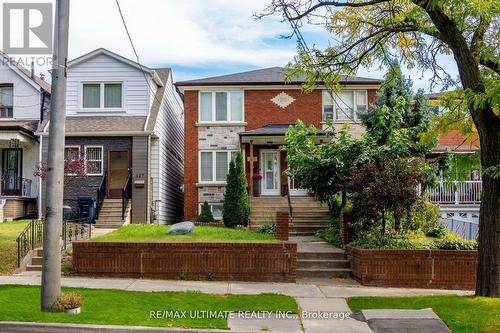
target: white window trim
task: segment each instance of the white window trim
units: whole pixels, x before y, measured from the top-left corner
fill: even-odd
[[[78,104],[81,112],[125,112],[125,82],[123,81],[109,80],[111,81],[81,81],[79,85],[79,99]],[[96,108],[85,108],[83,105],[83,86],[87,84],[100,84],[100,106]],[[122,92],[121,97],[121,107],[113,108],[108,107],[104,107],[105,99],[105,91],[104,84],[121,84],[121,88]]]
[[[65,149],[66,151],[66,148],[77,148],[78,150],[78,155],[80,159],[81,157],[81,146],[79,145],[65,145]],[[73,176],[77,174],[65,173],[66,176]],[[65,154],[65,152],[64,153],[64,159],[66,159]]]
[[[351,92],[353,95],[353,119],[337,119],[337,103],[333,100],[333,116],[332,123],[345,123],[354,122],[359,120],[357,114],[357,92],[364,92],[366,97],[366,110],[368,110],[368,89],[346,89],[341,92]],[[326,122],[324,115],[324,107],[327,105],[332,105],[326,103],[325,92],[328,90],[323,90],[322,95],[322,123]],[[334,91],[332,99],[336,97],[336,93]]]
[[[85,172],[87,176],[103,176],[104,172],[104,149],[102,145],[85,145],[84,148],[84,154],[85,168]],[[101,172],[99,173],[88,173],[87,170],[87,148],[100,148],[101,150],[101,161],[100,159],[101,165]],[[97,160],[91,160],[94,161],[99,161]]]
[[[215,123],[220,124],[241,124],[245,122],[245,97],[244,90],[199,90],[198,93],[198,124],[211,124]],[[231,104],[230,93],[232,92],[241,92],[242,96],[242,120],[231,120]],[[227,93],[227,120],[222,121],[216,120],[216,93]],[[210,121],[206,120],[201,120],[201,93],[212,93],[212,117]]]
[[[14,84],[12,83],[7,83],[2,87],[12,87],[12,104],[10,107],[12,110],[12,117],[1,117],[0,115],[0,119],[2,119],[11,120],[15,118],[14,115],[15,110],[14,109],[14,105],[16,105],[16,98],[14,88]],[[9,108],[9,106],[7,105],[2,105],[3,108]]]
[[[213,206],[214,205],[224,206],[222,202],[207,202],[210,208],[210,210],[213,216]],[[202,207],[204,203],[205,202],[202,202],[198,204],[198,215],[201,213]],[[218,221],[222,220],[222,216],[218,217],[214,216],[214,220]]]
[[[216,184],[225,185],[227,181],[217,181],[216,178],[216,153],[219,152],[225,152],[229,155],[228,158],[228,171],[229,169],[229,165],[231,161],[231,154],[237,152],[237,150],[199,150],[198,157],[198,184],[202,185],[205,184]],[[212,180],[210,181],[205,180],[201,180],[201,154],[204,153],[212,153]]]

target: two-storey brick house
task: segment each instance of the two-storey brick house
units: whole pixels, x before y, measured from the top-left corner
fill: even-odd
[[[79,196],[92,196],[97,198],[98,219],[96,226],[117,227],[126,223],[173,223],[182,219],[183,139],[183,116],[182,103],[173,85],[171,70],[167,68],[153,69],[101,48],[68,62],[66,105],[66,159],[84,158],[86,176],[75,179],[66,186],[64,194],[64,203],[76,210]],[[47,160],[49,121],[45,120],[39,131],[42,161]]]
[[[203,202],[209,202],[215,218],[220,218],[229,161],[235,152],[241,149],[244,155],[246,172],[251,194],[254,193],[252,178],[257,172],[262,176],[260,192],[266,202],[260,201],[262,205],[275,202],[278,206],[279,199],[284,193],[285,184],[289,184],[291,195],[302,196],[308,195],[283,174],[286,166],[284,153],[279,151],[279,146],[284,144],[284,136],[288,126],[300,119],[321,129],[327,119],[331,119],[339,127],[346,122],[351,122],[354,134],[361,131],[361,127],[356,121],[358,113],[367,111],[369,105],[374,102],[376,93],[383,81],[358,77],[346,78],[341,81],[341,91],[333,96],[321,85],[311,93],[305,93],[300,89],[304,78],[297,78],[286,84],[283,79],[284,70],[280,66],[265,69],[175,83],[177,88],[184,98],[185,161],[189,161],[184,168],[184,217],[190,219],[196,217]],[[251,197],[252,215],[257,211],[256,207],[257,199]]]

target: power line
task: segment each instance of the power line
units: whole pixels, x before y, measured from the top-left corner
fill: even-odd
[[[125,19],[122,12],[121,7],[118,0],[115,0],[120,16],[127,35],[129,42],[135,55],[137,63],[138,64],[145,79],[149,89],[157,103],[159,103],[159,107],[163,108],[164,111],[169,112],[169,111],[164,105],[163,101],[158,100],[158,99],[155,92],[152,88],[149,83],[149,79],[147,78],[146,73],[141,63],[137,52],[128,29]],[[181,114],[176,114],[174,110],[172,108],[172,113],[181,120],[182,120],[183,115],[182,111]]]

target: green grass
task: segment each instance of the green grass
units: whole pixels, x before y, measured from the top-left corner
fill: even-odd
[[[481,297],[471,297],[451,295],[440,295],[438,296],[420,296],[398,297],[355,297],[348,300],[349,307],[355,312],[366,309],[415,309],[432,308],[454,333],[487,333],[500,332],[500,299]]]
[[[9,274],[13,272],[16,267],[17,263],[17,246],[16,239],[20,232],[25,228],[29,221],[27,220],[23,220],[21,221],[0,223],[0,275]]]
[[[44,313],[40,311],[40,288],[36,286],[5,285],[0,287],[0,321],[14,321],[91,324],[184,327],[195,328],[227,328],[227,318],[214,318],[194,319],[190,318],[190,311],[289,311],[296,314],[298,310],[296,302],[292,297],[274,294],[248,295],[213,295],[196,292],[143,292],[101,289],[62,288],[66,292],[76,292],[82,294],[84,303],[81,308],[81,313],[77,315],[72,315],[61,312]],[[186,318],[168,318],[160,319],[150,318],[150,311],[186,311]]]
[[[95,238],[94,241],[107,242],[253,242],[257,243],[262,242],[278,242],[273,235],[265,234],[254,231],[220,227],[197,226],[193,233],[182,235],[168,235],[167,230],[171,227],[162,225],[127,225],[117,230],[105,235]]]

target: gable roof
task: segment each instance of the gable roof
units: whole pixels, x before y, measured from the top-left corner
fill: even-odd
[[[281,67],[272,67],[255,70],[231,74],[192,80],[177,82],[176,87],[193,86],[218,85],[280,85],[285,84],[284,78],[285,68]],[[346,77],[340,80],[340,84],[379,84],[383,83],[383,80],[360,77]],[[301,76],[291,80],[290,84],[301,84],[305,82],[305,77]]]
[[[32,72],[14,60],[14,59],[4,52],[0,50],[0,56],[7,60],[7,63],[11,65],[13,69],[17,71],[19,75],[25,79],[29,83],[37,86],[44,91],[50,94],[51,92],[51,85],[36,75],[32,75]]]
[[[163,82],[163,86],[158,88],[150,110],[145,128],[145,130],[149,131],[153,131],[155,126],[158,115],[160,111],[161,104],[165,91],[168,79],[171,73],[171,68],[164,68],[162,69],[155,69],[155,71]]]
[[[156,84],[160,87],[163,84],[157,73],[152,69],[137,62],[124,57],[118,54],[108,50],[104,48],[99,48],[95,50],[78,57],[68,62],[68,68],[72,67],[85,62],[91,59],[100,55],[104,55],[112,58],[118,61],[128,65],[144,72],[147,74],[151,75]]]

